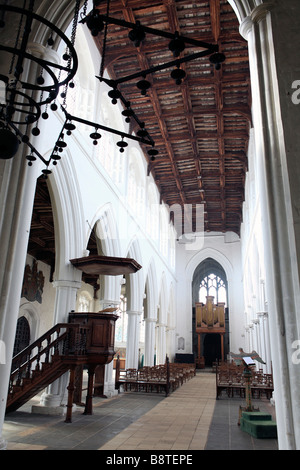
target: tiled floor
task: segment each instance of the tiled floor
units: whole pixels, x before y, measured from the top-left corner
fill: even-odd
[[[149,393],[123,393],[110,399],[94,398],[93,416],[83,415],[80,406],[73,414],[72,423],[64,423],[64,416],[51,416],[30,413],[30,404],[8,415],[5,420],[3,437],[8,441],[7,450],[83,450],[122,451],[163,450],[167,451],[228,450],[277,450],[277,441],[273,439],[255,439],[240,429],[237,423],[240,404],[244,404],[238,399],[229,399],[225,397],[215,401],[215,375],[209,372],[198,372],[196,376],[165,398],[163,394]],[[271,405],[266,401],[256,401],[255,406],[259,406],[262,411],[272,411]]]

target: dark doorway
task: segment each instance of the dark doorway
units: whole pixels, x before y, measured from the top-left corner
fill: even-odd
[[[213,362],[217,360],[221,360],[221,339],[220,335],[215,333],[210,333],[212,334],[206,334],[204,340],[203,346],[204,350],[205,365],[208,366],[212,366]]]
[[[14,356],[27,347],[30,343],[30,327],[27,319],[23,316],[18,319],[17,325],[15,341],[14,346],[13,356]]]

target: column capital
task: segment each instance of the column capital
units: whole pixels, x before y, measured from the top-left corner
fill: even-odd
[[[135,315],[138,316],[142,315],[143,312],[142,311],[132,310],[128,310],[126,311],[127,315],[133,315],[131,316]]]
[[[273,7],[273,2],[269,1],[256,6],[253,10],[252,10],[250,14],[243,19],[240,24],[240,33],[244,38],[244,39],[248,40],[248,35],[251,31],[254,24],[257,24],[266,18],[267,14],[270,12]]]
[[[46,47],[39,43],[35,42],[29,42],[27,46],[27,50],[29,53],[44,59],[52,62],[58,64],[60,63],[60,56],[57,51],[56,51],[49,47]]]
[[[63,280],[54,280],[52,283],[53,287],[58,288],[62,287],[63,288],[71,288],[80,289],[81,287],[81,281]]]

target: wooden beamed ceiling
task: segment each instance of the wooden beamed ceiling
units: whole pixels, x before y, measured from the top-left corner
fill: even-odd
[[[247,42],[240,36],[237,18],[227,0],[200,0],[191,2],[186,0],[165,0],[157,1],[139,0],[110,0],[109,16],[134,23],[139,20],[142,25],[173,33],[177,31],[183,36],[218,45],[227,58],[219,70],[215,70],[207,56],[181,64],[187,75],[180,86],[170,77],[171,69],[156,72],[146,77],[152,84],[144,97],[136,87],[136,79],[123,83],[118,87],[148,131],[159,153],[154,162],[150,161],[147,152],[147,146],[143,147],[148,164],[148,170],[153,176],[163,200],[167,205],[204,204],[205,214],[205,231],[232,232],[239,234],[242,217],[249,131],[251,124],[251,97]],[[147,68],[173,60],[173,56],[168,46],[169,39],[150,35],[136,48],[128,38],[128,28],[108,24],[104,66],[111,78],[117,79]],[[51,202],[47,188],[47,180],[40,178],[37,185],[28,250],[36,259],[43,260],[54,268],[55,248]],[[103,49],[103,31],[94,39],[101,54]],[[102,0],[97,7],[101,14],[106,14],[107,2]],[[198,48],[186,44],[185,54],[198,52]],[[94,251],[95,242],[88,248]],[[132,122],[132,132],[137,129]]]
[[[251,98],[247,42],[239,35],[239,25],[235,14],[227,0],[194,1],[178,0],[164,0],[151,2],[144,0],[111,0],[109,4],[109,17],[123,20],[130,23],[140,22],[143,26],[173,33],[177,30],[180,35],[219,46],[219,51],[224,53],[227,59],[217,71],[206,56],[180,64],[187,74],[179,86],[170,76],[172,68],[154,72],[145,77],[152,84],[144,97],[135,85],[140,78],[118,84],[118,89],[130,103],[132,108],[149,133],[159,154],[153,162],[149,159],[146,146],[144,150],[148,163],[148,172],[153,175],[163,201],[169,206],[204,204],[205,231],[232,231],[239,234],[242,215],[249,132],[251,125]],[[173,54],[169,49],[169,39],[148,34],[138,48],[128,37],[129,29],[119,25],[108,24],[104,61],[104,66],[111,79],[119,80],[132,74],[174,60]],[[107,0],[99,1],[97,8],[102,16],[107,14]],[[199,51],[199,48],[187,43],[182,57]],[[104,31],[94,39],[102,55]],[[137,127],[133,125],[131,131],[137,131]]]

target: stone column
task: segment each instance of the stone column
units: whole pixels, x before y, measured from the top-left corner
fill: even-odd
[[[261,355],[261,341],[260,334],[260,324],[258,319],[254,319],[253,321],[254,327],[255,340],[255,344],[254,348],[259,355]]]
[[[254,326],[252,322],[248,324],[249,332],[249,341],[250,349],[249,347],[250,351],[248,352],[251,352],[254,348],[254,341],[253,336]]]
[[[1,220],[0,233],[0,341],[4,343],[6,356],[5,363],[0,365],[0,449],[5,448],[6,444],[1,437],[5,413],[7,396],[17,321],[26,259],[32,212],[37,176],[32,168],[28,169],[23,153],[22,147],[12,160],[6,162],[0,161],[1,186],[0,205]]]
[[[299,294],[299,286],[295,281],[298,272],[295,266],[297,259],[291,198],[281,114],[281,107],[279,95],[272,28],[272,17],[269,9],[272,5],[263,3],[254,9],[250,15],[241,22],[241,34],[248,40],[253,104],[253,117],[257,158],[259,163],[257,174],[263,224],[262,228],[264,241],[265,263],[268,269],[266,280],[266,289],[269,307],[270,334],[275,393],[277,423],[279,446],[281,450],[289,450],[300,449],[300,380],[299,367],[292,362],[292,343],[298,339],[299,323],[299,305],[297,301]]]
[[[152,318],[146,318],[145,321],[145,354],[144,365],[147,366],[152,366],[154,365],[155,343],[155,331],[156,319]]]
[[[28,163],[25,157],[28,153],[28,147],[21,143],[18,151],[11,160],[0,160],[0,257],[1,261],[0,266],[0,342],[5,343],[6,358],[5,363],[0,366],[0,449],[5,448],[6,444],[2,437],[2,431],[4,419],[15,335],[25,266],[34,199],[37,179],[41,173],[41,162],[37,161],[32,167],[28,167]],[[35,66],[23,71],[22,79],[31,83],[36,79]],[[6,73],[10,65],[1,62],[1,73]],[[9,32],[6,27],[3,33],[7,35],[7,40],[15,37],[14,31],[9,39]],[[45,49],[40,46],[39,50],[42,57]]]
[[[128,319],[127,337],[126,352],[126,368],[131,368],[138,369],[139,351],[139,344],[140,326],[142,311],[137,311],[129,310],[127,311]]]
[[[168,355],[170,362],[173,362],[175,358],[174,353],[176,348],[175,343],[175,327],[167,327],[166,330],[166,354]]]
[[[164,364],[166,360],[166,325],[162,323],[158,323],[157,325],[156,323],[157,329],[157,358],[156,363],[159,364]]]
[[[104,382],[104,387],[103,394],[108,397],[110,397],[117,394],[118,393],[115,389],[114,369],[113,368],[113,359],[110,363],[105,365]],[[106,300],[102,299],[101,302],[101,309],[104,309],[108,307],[118,307],[120,304],[120,300]]]
[[[261,327],[261,343],[262,345],[261,350],[261,354],[260,354],[266,365],[263,366],[264,371],[267,373],[271,373],[270,361],[269,359],[268,344],[268,340],[266,336],[266,323],[267,321],[266,312],[258,312],[257,315],[258,316]]]

